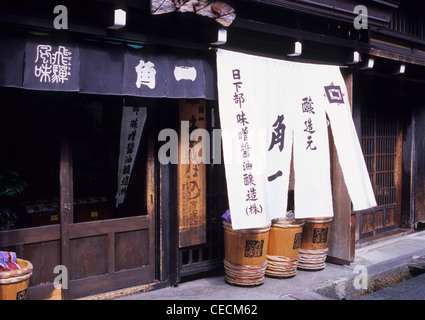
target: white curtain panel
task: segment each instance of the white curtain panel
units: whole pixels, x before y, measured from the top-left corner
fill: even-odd
[[[239,229],[261,227],[269,224],[272,219],[285,216],[286,212],[291,157],[293,147],[295,179],[295,218],[333,217],[330,169],[327,113],[329,118],[346,184],[355,210],[368,208],[376,205],[374,196],[352,119],[345,84],[337,66],[297,63],[218,49],[217,54],[217,64],[219,104],[223,149],[229,202],[233,229]]]

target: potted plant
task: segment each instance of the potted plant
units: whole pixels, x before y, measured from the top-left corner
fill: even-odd
[[[17,171],[11,168],[11,166],[4,166],[2,171],[0,171],[0,231],[9,230],[14,229],[16,224],[17,217],[10,204],[13,198],[22,193],[27,186],[28,186],[27,182],[23,180]]]

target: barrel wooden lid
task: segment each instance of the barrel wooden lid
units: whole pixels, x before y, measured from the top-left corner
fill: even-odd
[[[242,233],[264,233],[269,231],[270,229],[270,224],[266,226],[262,227],[246,229],[242,229],[236,230],[233,229],[231,224],[226,221],[223,220],[223,226],[225,230]]]

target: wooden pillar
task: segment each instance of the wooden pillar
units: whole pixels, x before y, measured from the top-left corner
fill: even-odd
[[[61,143],[60,160],[60,222],[61,244],[61,264],[67,267],[69,272],[70,266],[69,232],[69,223],[72,223],[73,219],[73,185],[72,162],[72,152],[71,141],[67,138],[63,138]],[[62,299],[67,299],[67,290],[62,289]],[[70,279],[69,274],[67,279]]]
[[[425,151],[425,130],[423,129],[425,125],[425,108],[421,106],[416,108],[415,113],[414,137],[413,149],[414,151],[412,158],[413,158],[412,168],[414,171],[414,180],[412,185],[414,198],[412,200],[413,213],[412,221],[416,228],[419,223],[425,223]]]
[[[354,260],[355,254],[355,215],[351,216],[352,211],[351,202],[344,180],[342,171],[339,162],[332,134],[329,128],[330,146],[331,176],[334,218],[331,224],[331,228],[328,246],[329,250],[328,255],[328,261],[340,264],[348,264]],[[350,72],[343,72],[344,78],[348,93],[350,106],[353,106],[353,74]]]

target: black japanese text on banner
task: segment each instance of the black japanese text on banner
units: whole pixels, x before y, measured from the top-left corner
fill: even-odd
[[[123,107],[120,142],[120,151],[118,167],[118,188],[116,196],[116,205],[122,204],[124,201],[130,181],[132,169],[135,161],[147,115],[147,109],[140,107],[127,107]]]
[[[345,181],[355,209],[363,209],[377,206],[352,119],[348,101],[344,100],[346,89],[338,67],[290,62],[222,50],[218,50],[217,55],[219,106],[229,203],[233,229],[261,227],[269,223],[272,218],[285,216],[287,204],[287,195],[292,143],[293,137],[295,180],[295,217],[300,218],[333,216],[332,194],[331,190],[329,145],[326,116],[328,114]]]
[[[330,161],[328,131],[323,99],[323,89],[320,85],[321,74],[326,66],[296,63],[291,63],[290,67],[292,76],[291,104],[296,114],[296,121],[294,129],[294,174],[295,186],[294,190],[295,210],[295,214],[296,218],[322,217],[333,217],[333,209],[330,170]]]
[[[272,218],[285,215],[286,209],[292,136],[290,109],[284,107],[289,105],[284,103],[286,94],[281,86],[286,77],[285,73],[272,73],[286,62],[235,53],[218,49],[217,56],[219,99],[219,106],[223,145],[223,153],[226,169],[229,203],[233,229],[253,228],[268,225]],[[274,75],[273,80],[268,77]]]

